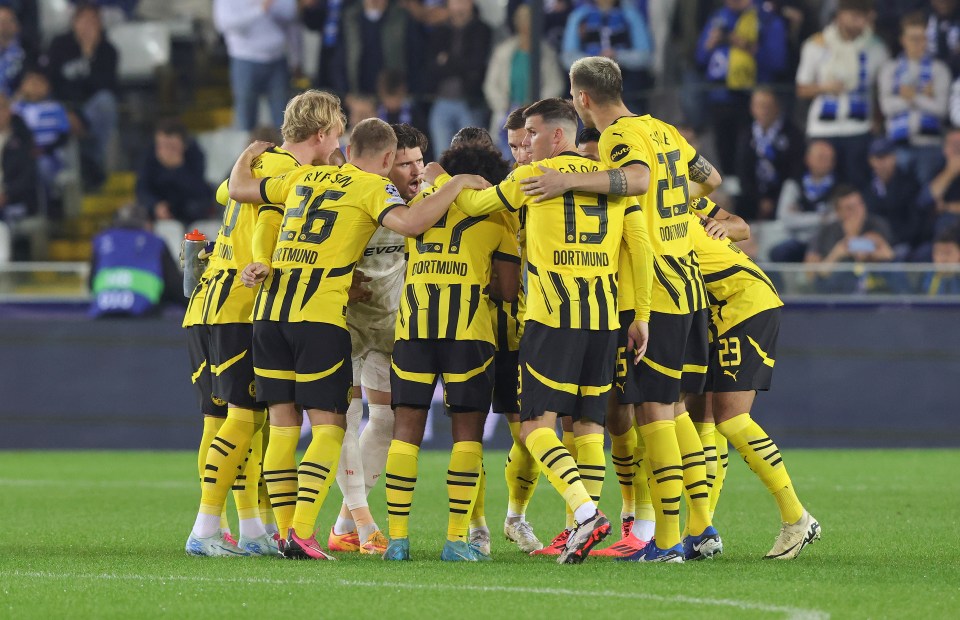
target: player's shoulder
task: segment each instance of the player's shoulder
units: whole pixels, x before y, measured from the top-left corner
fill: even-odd
[[[300,163],[292,154],[285,150],[278,147],[272,147],[266,151],[254,160],[252,167],[253,172],[256,177],[268,177],[281,175],[293,169],[301,167]]]
[[[545,166],[564,172],[572,172],[583,173],[609,169],[603,163],[595,161],[576,152],[570,151],[565,151],[553,157],[538,163]]]

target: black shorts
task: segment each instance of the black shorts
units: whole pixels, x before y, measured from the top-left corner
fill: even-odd
[[[711,343],[710,348],[710,359],[707,382],[707,391],[716,392],[735,392],[756,390],[767,391],[771,385],[776,354],[776,346],[780,323],[780,307],[764,311],[737,324]]]
[[[620,328],[618,332],[616,358],[615,391],[619,405],[630,405],[640,403],[641,399],[637,379],[638,366],[634,364],[635,354],[631,351],[627,351],[628,330],[634,319],[635,312],[619,312]]]
[[[211,338],[209,326],[201,324],[186,327],[190,365],[191,380],[197,394],[199,407],[203,415],[217,417],[227,417],[227,402],[213,396],[212,377],[210,370],[210,350]]]
[[[679,401],[681,393],[703,394],[709,357],[708,327],[710,310],[704,309],[692,313],[680,315],[652,312],[649,324],[650,338],[645,356],[638,367],[637,380],[641,402],[674,403]]]
[[[552,328],[533,321],[527,321],[521,341],[520,354],[521,420],[530,420],[541,416],[547,411],[570,416],[575,420],[589,420],[601,425],[605,424],[607,400],[614,376],[618,331],[602,331],[565,328]]]
[[[253,363],[253,329],[252,324],[231,323],[227,324],[210,325],[210,367],[213,377],[213,394],[218,398],[230,404],[247,409],[263,409],[265,404],[257,401]]]
[[[403,406],[420,409],[429,409],[432,402],[438,376],[443,380],[445,404],[451,413],[479,411],[488,412],[490,408],[494,377],[493,360],[495,346],[491,343],[475,340],[427,339],[397,340],[394,345],[390,381],[393,407]]]
[[[519,413],[520,409],[519,398],[519,351],[504,350],[495,352],[494,361],[494,381],[492,405],[493,413]]]
[[[257,398],[268,403],[293,402],[305,408],[345,414],[352,396],[352,383],[351,340],[347,329],[327,323],[301,322],[296,323],[258,320],[253,323],[253,358]]]

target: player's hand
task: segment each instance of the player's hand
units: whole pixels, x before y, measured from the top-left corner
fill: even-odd
[[[728,232],[725,224],[720,220],[700,215],[701,222],[707,234],[712,238],[718,240],[725,240],[728,236]]]
[[[431,162],[424,168],[424,179],[431,185],[435,185],[436,179],[440,176],[447,173],[440,164],[436,162]]]
[[[545,200],[559,196],[568,190],[567,183],[565,175],[556,170],[538,165],[538,167],[542,173],[541,175],[525,178],[521,180],[521,186],[525,194],[529,196],[539,196],[535,202],[541,202]]]
[[[461,184],[461,189],[465,189],[482,190],[491,187],[491,184],[484,178],[478,175],[470,175],[462,174],[455,177],[453,179]]]
[[[241,274],[241,280],[246,287],[251,288],[263,282],[270,272],[270,267],[261,263],[255,262],[246,266]]]
[[[265,151],[274,146],[274,144],[270,142],[257,140],[248,145],[240,157],[246,158],[251,161],[265,152]]]
[[[628,336],[627,349],[635,352],[634,365],[638,364],[646,352],[649,338],[649,327],[648,322],[637,320],[632,323],[628,329]]]
[[[351,286],[348,292],[348,302],[352,303],[369,301],[372,297],[372,292],[362,285],[373,280],[361,271],[355,269],[353,275]]]

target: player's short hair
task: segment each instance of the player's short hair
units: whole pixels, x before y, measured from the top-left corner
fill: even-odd
[[[570,68],[570,78],[573,89],[584,91],[589,95],[591,100],[600,105],[614,104],[622,102],[623,84],[622,74],[618,65],[613,60],[603,57],[594,56],[578,59]]]
[[[580,131],[577,137],[576,142],[577,146],[587,143],[598,142],[601,136],[601,132],[595,128],[587,127]]]
[[[351,133],[350,140],[351,154],[353,158],[360,157],[367,153],[380,153],[384,151],[397,148],[398,140],[397,135],[391,125],[378,118],[370,118],[356,124]]]
[[[406,123],[398,123],[390,125],[396,135],[397,141],[397,150],[419,148],[424,152],[428,149],[428,140],[425,134],[418,129]]]
[[[346,125],[346,118],[341,108],[340,98],[331,93],[314,89],[310,89],[299,94],[288,101],[284,111],[284,118],[281,130],[284,140],[293,143],[302,142],[319,132],[327,133],[333,131],[342,130]]]
[[[840,201],[854,194],[861,195],[860,189],[850,184],[840,184],[835,188],[831,194],[831,200],[835,209]]]
[[[155,133],[162,134],[168,136],[176,136],[186,143],[189,138],[189,134],[187,129],[183,122],[176,118],[165,118],[158,121],[155,129]]]
[[[956,225],[951,227],[945,228],[939,231],[934,238],[934,243],[946,243],[960,245],[960,225]]]
[[[525,105],[510,112],[506,119],[503,129],[510,131],[513,131],[523,129],[525,125],[524,118],[524,112],[526,108]]]
[[[487,130],[480,127],[464,127],[457,132],[451,140],[450,148],[461,145],[471,145],[495,147],[495,143]]]
[[[927,28],[927,20],[924,13],[920,11],[914,11],[908,13],[903,16],[900,22],[901,31],[903,31],[910,27],[914,27]]]
[[[467,143],[460,143],[448,149],[440,156],[439,163],[449,175],[466,174],[478,174],[492,184],[496,185],[503,181],[509,173],[511,166],[508,162],[504,160],[500,151],[494,147]]]
[[[572,125],[575,129],[578,125],[578,115],[571,101],[559,98],[547,98],[539,101],[527,107],[523,114],[523,118],[527,119],[534,116],[540,116],[546,124],[561,124]]]

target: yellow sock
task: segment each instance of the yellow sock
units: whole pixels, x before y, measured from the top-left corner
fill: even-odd
[[[484,469],[481,462],[480,474],[477,483],[477,490],[476,499],[471,509],[471,514],[469,524],[470,529],[477,528],[486,527],[485,510],[486,477]]]
[[[505,476],[508,492],[508,516],[521,516],[525,514],[526,509],[538,483],[540,471],[540,465],[519,438],[520,428],[520,422],[508,423],[513,440],[513,444],[508,454],[505,470]]]
[[[716,477],[711,490],[710,507],[711,517],[716,510],[723,485],[728,464],[728,441],[719,431],[715,431],[714,436],[718,456]]]
[[[477,502],[478,490],[482,469],[482,444],[478,442],[456,442],[452,449],[447,474],[447,486],[449,506],[447,541],[466,541],[474,504]]]
[[[389,535],[391,539],[408,538],[408,529],[409,519],[415,485],[417,478],[419,446],[397,440],[393,440],[390,445],[385,469]]]
[[[528,435],[526,441],[527,448],[540,462],[544,472],[550,472],[548,479],[554,487],[563,497],[570,510],[573,511],[592,500],[580,478],[576,462],[557,437],[555,431],[549,428],[538,428]]]
[[[714,510],[712,501],[713,499],[713,487],[716,480],[717,464],[718,464],[717,455],[715,424],[711,422],[707,422],[703,423],[695,422],[694,426],[699,436],[703,448],[706,471],[707,488],[710,495],[709,499],[709,513],[712,521]]]
[[[571,431],[562,431],[562,444],[570,454],[575,462],[577,458],[576,444],[575,446],[574,433]],[[575,521],[573,512],[569,505],[565,503],[565,527],[568,529],[575,527]]]
[[[258,484],[258,506],[261,520],[265,526],[277,525],[276,524],[266,483],[263,474],[263,460],[261,460],[261,475]],[[265,423],[260,432],[261,438],[261,454],[265,455],[269,440],[269,424]],[[269,526],[268,531],[272,531]]]
[[[646,454],[646,447],[638,429],[635,425],[634,429],[637,434],[637,446],[634,453],[634,467],[635,471],[633,482],[636,513],[634,517],[638,520],[654,522],[657,516],[654,509],[648,479],[649,475],[644,466]]]
[[[686,530],[693,535],[699,535],[711,524],[709,512],[709,500],[710,496],[708,482],[706,476],[706,466],[703,447],[698,433],[692,422],[688,413],[685,412],[676,418],[675,424],[678,446],[680,450],[683,468],[684,494],[687,499],[689,508],[687,515]]]
[[[679,516],[679,507],[683,492],[683,471],[676,433],[676,423],[672,420],[654,422],[640,426],[640,432],[646,447],[645,467],[649,474],[649,485],[656,515],[655,536],[658,548],[667,549],[680,543]]]
[[[280,535],[286,539],[293,520],[296,504],[298,485],[296,458],[296,450],[300,435],[300,426],[284,427],[270,426],[270,440],[264,456],[263,474],[267,487],[269,498]]]
[[[754,422],[748,412],[736,416],[716,427],[738,451],[749,466],[774,496],[781,514],[781,521],[788,523],[794,523],[802,517],[803,509],[796,495],[776,444],[770,439],[762,428]]]
[[[258,427],[263,424],[265,413],[239,408],[230,408],[225,422],[211,442],[204,468],[204,473],[200,509],[202,514],[218,515],[222,513],[227,494],[238,476],[242,475],[242,470],[249,451],[252,439]]]
[[[305,452],[298,469],[298,495],[293,521],[293,528],[298,537],[306,539],[313,536],[316,525],[316,520],[336,475],[337,467],[339,463],[345,429],[335,425],[317,425],[312,427],[312,439]]]
[[[259,483],[261,475],[263,452],[262,433],[259,429],[252,438],[248,454],[241,474],[238,475],[233,487],[233,493],[239,519],[245,519],[260,518],[259,501]]]
[[[210,444],[226,420],[225,418],[221,418],[210,416],[204,416],[203,423],[203,430],[198,452],[198,469],[199,479],[202,487],[207,454],[209,450]]]
[[[599,505],[606,469],[606,464],[604,450],[604,437],[602,433],[583,435],[575,438],[575,443],[577,450],[577,465],[581,480],[594,503]]]
[[[634,455],[637,445],[637,434],[632,425],[625,434],[619,435],[610,434],[611,440],[611,458],[618,480],[622,499],[621,518],[635,515],[636,510],[635,505],[634,477],[635,473],[634,466]]]

